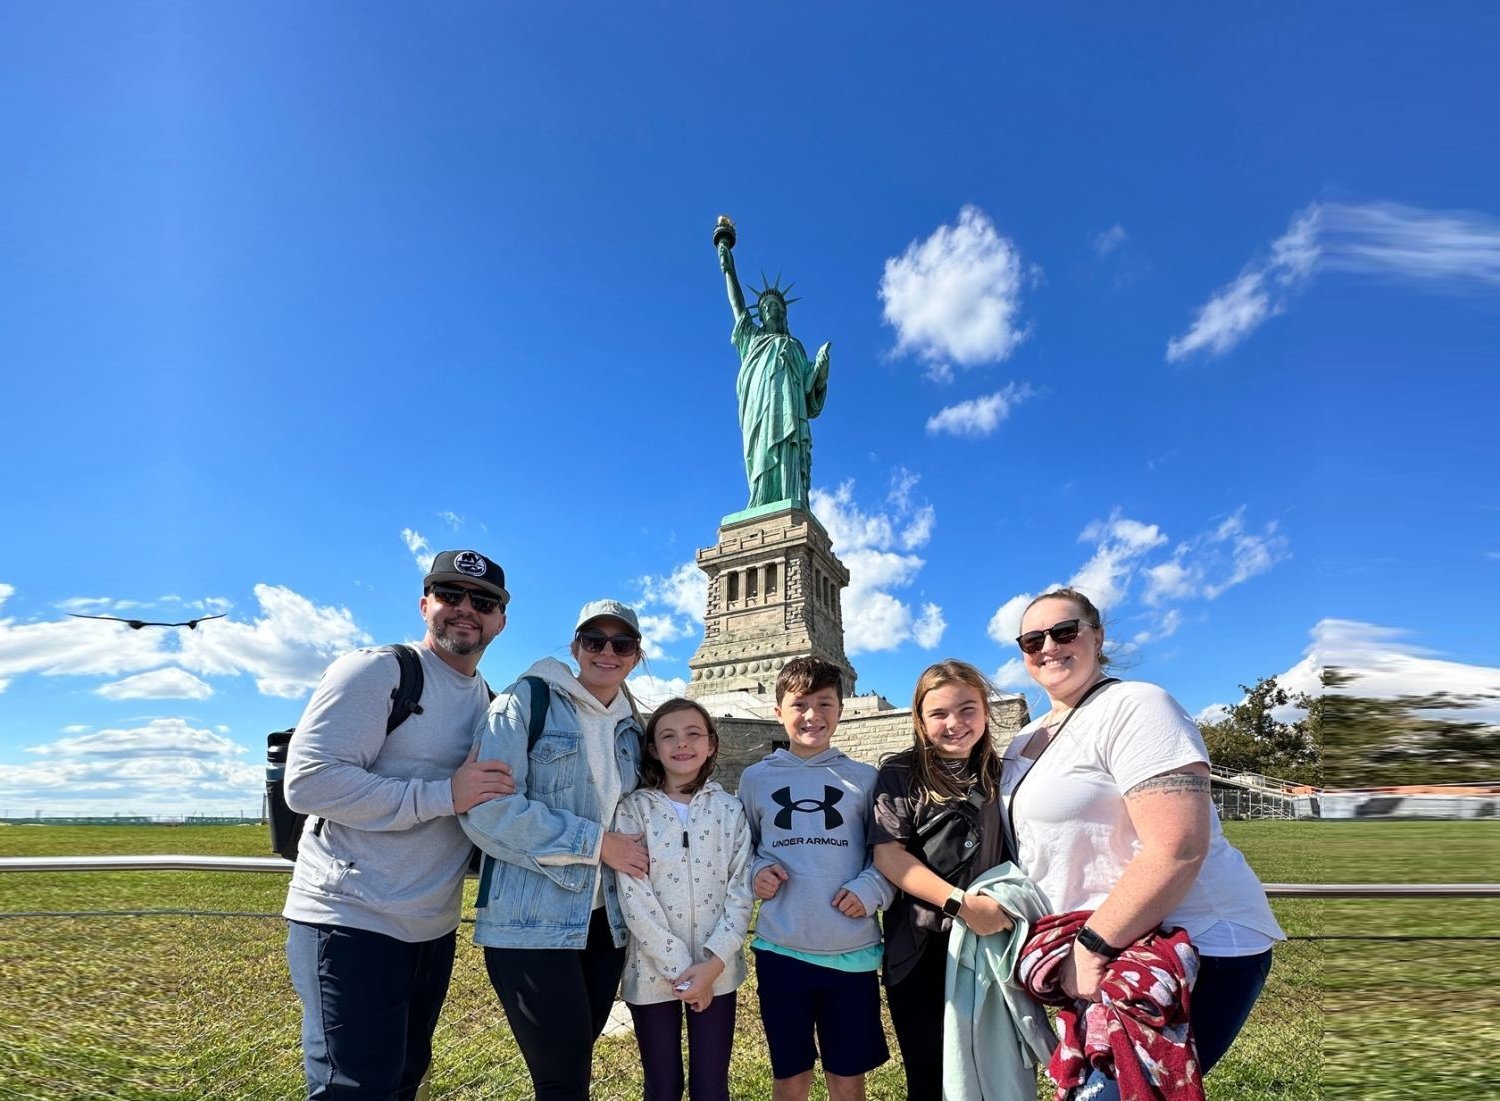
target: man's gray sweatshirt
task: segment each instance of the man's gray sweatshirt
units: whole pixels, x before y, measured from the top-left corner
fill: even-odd
[[[488,708],[488,691],[481,676],[464,677],[424,645],[418,647],[424,673],[421,708],[387,736],[385,729],[400,671],[394,654],[362,649],[332,663],[311,698],[289,746],[285,790],[288,806],[309,816],[282,915],[296,921],[360,928],[410,942],[430,940],[454,930],[459,922],[463,879],[472,847],[455,818],[450,778],[467,756]],[[315,817],[325,820],[315,835]]]

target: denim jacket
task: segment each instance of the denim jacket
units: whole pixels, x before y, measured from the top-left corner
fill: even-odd
[[[520,681],[496,697],[477,736],[480,760],[501,759],[511,766],[517,790],[513,795],[492,799],[459,816],[465,833],[485,852],[477,901],[474,941],[484,947],[584,949],[601,872],[604,904],[616,946],[624,945],[627,933],[613,871],[599,861],[603,837],[616,807],[602,807],[589,771],[577,699],[584,691],[562,663],[546,658],[527,672],[548,681],[551,695],[542,734],[527,753],[530,688]],[[612,721],[596,711],[592,723],[614,721],[612,757],[625,793],[638,786],[643,731],[629,708]]]

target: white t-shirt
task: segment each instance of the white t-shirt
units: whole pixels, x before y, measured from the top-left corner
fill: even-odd
[[[1003,758],[1002,797],[1017,833],[1018,861],[1058,913],[1098,908],[1141,846],[1122,795],[1146,779],[1209,759],[1199,730],[1184,710],[1162,688],[1143,682],[1120,682],[1098,690],[1071,718],[1035,763],[1020,754],[1042,722],[1027,725],[1008,746]],[[1242,955],[1257,953],[1285,936],[1272,914],[1260,882],[1243,857],[1224,837],[1216,810],[1211,810],[1209,851],[1195,884],[1162,924],[1184,928],[1204,955]]]

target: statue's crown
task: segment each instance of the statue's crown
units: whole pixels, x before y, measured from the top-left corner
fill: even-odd
[[[780,272],[775,281],[768,281],[762,270],[762,285],[761,289],[751,288],[758,301],[762,300],[767,297],[776,297],[784,307],[800,299],[796,298],[789,298],[787,294],[795,284],[790,282],[785,288],[780,287]]]

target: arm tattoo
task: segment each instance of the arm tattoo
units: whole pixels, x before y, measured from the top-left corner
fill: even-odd
[[[1124,794],[1127,799],[1144,794],[1209,793],[1211,789],[1210,777],[1194,773],[1168,773],[1149,778],[1136,785]]]

